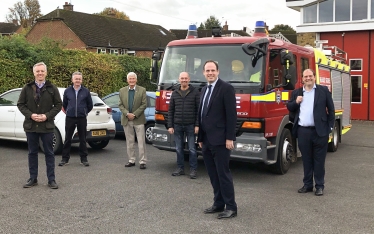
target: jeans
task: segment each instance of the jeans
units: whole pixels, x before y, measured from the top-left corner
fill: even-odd
[[[174,136],[176,148],[177,156],[177,164],[179,168],[184,169],[184,145],[185,135],[187,138],[189,154],[189,159],[190,169],[193,170],[197,170],[197,155],[196,151],[195,144],[194,124],[187,125],[183,125],[175,124],[174,127]]]
[[[53,149],[53,133],[44,133],[30,132],[26,132],[28,147],[29,152],[28,154],[28,158],[30,178],[37,179],[38,175],[38,162],[39,140],[40,136],[44,149],[45,159],[47,169],[46,173],[49,181],[55,180],[55,157]]]

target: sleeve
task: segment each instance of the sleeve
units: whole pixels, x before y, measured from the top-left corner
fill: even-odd
[[[335,109],[332,97],[332,95],[329,91],[327,87],[325,87],[326,97],[326,106],[328,110],[328,121],[330,129],[332,129],[334,127],[335,119]]]
[[[292,112],[296,112],[299,108],[299,104],[296,103],[297,93],[299,89],[292,91],[290,100],[289,101],[287,104],[287,109]]]
[[[200,92],[198,91],[194,91],[196,92],[195,97],[195,111],[196,117],[195,122],[195,126],[199,126],[199,116],[198,111],[199,113],[200,97]]]
[[[25,117],[25,118],[30,119],[32,114],[32,112],[28,109],[27,104],[26,91],[26,87],[25,85],[21,91],[17,104],[17,106],[20,111]]]
[[[175,97],[175,93],[173,92],[170,99],[168,111],[167,124],[167,128],[173,128],[174,126],[174,121],[175,107],[175,103],[174,99]]]
[[[226,140],[235,140],[236,138],[236,132],[235,134],[237,118],[236,105],[236,100],[234,87],[230,85],[226,88],[224,96],[224,106],[226,117],[226,122],[225,127],[226,125]]]
[[[125,104],[123,102],[123,93],[122,88],[119,92],[119,101],[118,105],[120,110],[121,110],[122,115],[126,116],[129,112],[125,107]]]
[[[87,115],[93,108],[93,103],[91,95],[90,90],[87,89],[88,93],[86,100],[87,100]]]
[[[53,101],[54,105],[50,111],[46,113],[45,114],[48,120],[54,119],[55,116],[61,111],[62,107],[62,102],[59,90],[58,89],[56,86],[53,86]]]
[[[66,113],[68,104],[67,91],[69,89],[65,89],[63,96],[63,101],[62,106]]]

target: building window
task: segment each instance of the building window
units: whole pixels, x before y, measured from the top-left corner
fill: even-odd
[[[350,21],[350,4],[351,0],[338,0],[340,1],[335,1],[335,21]]]
[[[350,59],[350,67],[351,71],[362,71],[362,59]]]
[[[367,18],[368,0],[356,0],[352,1],[352,21],[359,20],[367,19]]]
[[[106,48],[98,48],[97,51],[98,54],[106,54]]]
[[[374,17],[374,0],[371,0],[371,19],[373,19]]]
[[[135,56],[135,51],[126,51],[126,54],[131,56]]]
[[[303,8],[303,19],[304,23],[317,23],[317,4],[313,4],[315,5],[308,6]]]
[[[334,0],[329,0],[319,3],[319,22],[333,22],[333,12]]]
[[[351,102],[360,103],[361,103],[361,84],[362,76],[351,76]]]
[[[118,55],[119,54],[118,49],[110,49],[110,54]]]

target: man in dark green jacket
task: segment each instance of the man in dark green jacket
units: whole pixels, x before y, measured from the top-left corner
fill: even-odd
[[[23,126],[26,133],[29,153],[28,154],[28,159],[30,178],[24,186],[25,189],[37,185],[38,167],[38,161],[39,139],[40,138],[43,144],[47,168],[48,186],[53,189],[57,189],[58,187],[55,180],[55,160],[53,146],[53,139],[55,126],[54,121],[55,116],[61,111],[62,103],[59,91],[51,82],[46,80],[47,70],[47,66],[42,62],[34,64],[33,71],[36,80],[25,85],[22,90],[18,101],[17,106],[20,111],[25,117]]]

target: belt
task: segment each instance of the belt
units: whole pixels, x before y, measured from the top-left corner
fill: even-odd
[[[315,129],[315,126],[303,126],[299,125],[299,127],[301,127],[311,129]]]

